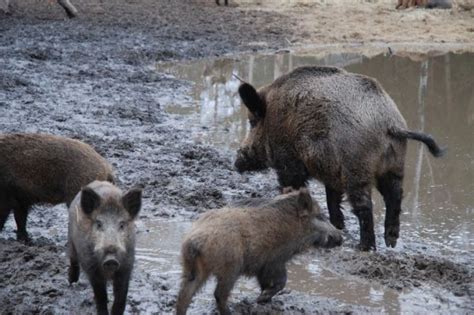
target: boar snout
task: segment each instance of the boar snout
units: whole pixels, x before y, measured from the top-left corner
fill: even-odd
[[[104,271],[108,274],[112,273],[119,269],[120,267],[120,261],[125,253],[121,251],[118,247],[113,245],[108,245],[103,251],[101,255],[103,255],[102,263],[102,267]]]
[[[252,149],[243,148],[238,150],[236,159],[234,165],[236,169],[239,173],[250,171],[257,171],[266,169],[268,167],[264,161],[261,161]]]
[[[329,233],[327,238],[327,242],[325,246],[327,248],[331,248],[336,247],[342,245],[343,241],[342,233],[340,230],[336,230],[332,232],[334,233]]]
[[[104,270],[108,272],[114,272],[120,268],[120,264],[118,260],[112,255],[107,255],[104,260],[102,265]]]
[[[313,222],[314,226],[314,229],[318,232],[316,237],[313,243],[314,246],[319,247],[330,248],[338,246],[342,244],[343,240],[343,235],[342,231],[338,230],[331,224],[325,221],[316,218]]]
[[[246,171],[245,165],[247,160],[248,160],[247,154],[243,150],[239,149],[237,152],[237,156],[234,165],[235,169],[240,173],[242,173],[245,171]]]

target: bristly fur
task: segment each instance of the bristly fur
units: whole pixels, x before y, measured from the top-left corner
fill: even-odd
[[[83,188],[76,196],[72,202],[69,209],[68,238],[68,255],[70,260],[69,275],[69,283],[78,282],[80,270],[86,273],[93,289],[98,314],[108,314],[108,302],[106,286],[110,279],[113,283],[114,301],[111,314],[123,314],[126,304],[127,294],[135,257],[135,227],[134,220],[140,208],[141,202],[141,190],[135,187],[124,193],[117,187],[106,181],[94,181]]]
[[[190,232],[185,236],[181,251],[183,270],[182,282],[176,305],[178,315],[185,314],[193,296],[211,275],[216,276],[218,282],[215,292],[216,303],[221,314],[229,314],[226,303],[232,288],[240,275],[256,276],[263,292],[258,298],[258,302],[267,302],[286,285],[286,263],[296,254],[312,245],[327,246],[341,245],[343,235],[329,223],[318,220],[319,208],[306,189],[279,196],[273,199],[259,199],[252,202],[248,200],[239,203],[243,207],[231,207],[205,212],[193,225]]]
[[[17,222],[17,238],[23,240],[28,240],[26,225],[28,211],[32,205],[40,203],[55,205],[61,203],[70,203],[82,187],[95,180],[105,180],[114,181],[113,169],[110,164],[91,147],[80,141],[62,137],[44,134],[13,133],[13,134],[0,134],[0,231],[1,231],[10,211],[14,211]]]
[[[325,185],[331,223],[340,229],[344,228],[344,217],[340,206],[343,194],[347,194],[350,203],[361,224],[361,239],[360,248],[364,250],[375,249],[371,194],[372,187],[376,186],[383,195],[387,208],[385,238],[387,246],[395,247],[399,233],[399,215],[401,210],[402,186],[407,139],[422,141],[436,158],[444,152],[430,135],[408,130],[406,123],[394,102],[375,79],[333,67],[307,66],[298,68],[278,78],[272,83],[257,90],[247,84],[239,90],[244,104],[248,108],[251,129],[238,151],[235,166],[239,172],[263,170],[268,167],[275,169],[281,187],[291,186],[297,188],[304,187],[309,179],[315,178]]]

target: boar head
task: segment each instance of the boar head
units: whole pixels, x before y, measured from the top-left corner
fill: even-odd
[[[81,192],[81,198],[80,202],[82,210],[90,222],[88,226],[90,230],[86,232],[93,246],[93,254],[98,263],[106,276],[112,274],[120,268],[122,263],[129,261],[128,255],[133,255],[133,244],[135,230],[134,221],[141,207],[141,189],[133,188],[123,194],[116,188],[112,186],[109,191],[100,194],[90,187],[84,187]]]
[[[254,171],[265,170],[268,166],[266,152],[264,123],[265,123],[266,108],[265,99],[256,90],[253,86],[247,83],[244,83],[240,86],[238,91],[243,103],[249,110],[248,116],[250,124],[250,130],[237,152],[237,156],[235,162],[235,166],[238,172]]]

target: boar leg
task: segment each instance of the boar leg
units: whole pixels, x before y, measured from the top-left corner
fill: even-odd
[[[114,301],[112,308],[112,315],[119,315],[123,314],[125,310],[129,284],[131,269],[126,271],[122,272],[116,274],[113,281]]]
[[[90,274],[89,279],[93,289],[97,312],[98,315],[108,315],[107,303],[108,303],[107,293],[106,286],[106,281],[102,275],[98,272]]]
[[[399,2],[396,8],[397,9],[401,9],[399,8],[403,9],[407,8],[407,1],[409,0],[399,0]]]
[[[4,227],[6,221],[11,211],[10,207],[2,206],[0,208],[0,231],[2,231]]]
[[[230,310],[227,305],[227,301],[231,291],[238,277],[238,272],[231,272],[224,277],[220,276],[217,277],[217,285],[214,294],[219,313],[222,315],[229,315],[231,314]]]
[[[73,18],[77,16],[78,12],[76,8],[71,4],[69,0],[57,0],[58,4],[62,6],[66,12],[66,13],[69,18]]]
[[[17,228],[17,240],[20,241],[25,242],[25,243],[29,242],[29,237],[26,228],[27,219],[29,206],[28,206],[21,205],[15,208],[14,209],[14,217],[16,222]]]
[[[272,297],[284,288],[286,284],[287,280],[287,273],[286,268],[284,264],[267,264],[257,276],[262,291],[260,295],[257,299],[257,303],[267,303],[271,301]]]
[[[371,195],[371,187],[368,185],[357,188],[353,188],[348,191],[349,200],[353,208],[353,212],[357,217],[359,221],[360,229],[360,240],[359,249],[363,251],[376,250],[374,227],[373,219]]]
[[[178,296],[176,304],[177,315],[185,315],[194,295],[201,287],[205,280],[204,276],[199,274],[196,275],[190,274],[183,276],[180,290]]]
[[[344,216],[341,210],[342,192],[336,191],[327,185],[325,186],[326,194],[328,211],[329,211],[330,222],[337,228],[341,230],[344,229]]]
[[[79,278],[80,273],[80,269],[77,257],[77,253],[75,248],[71,240],[68,241],[69,250],[70,264],[68,272],[68,276],[69,284],[71,284],[77,282]]]
[[[402,202],[403,190],[402,186],[403,176],[400,176],[393,173],[387,173],[377,179],[377,188],[383,196],[386,208],[385,226],[384,239],[387,247],[395,247],[399,236],[400,224],[401,202]]]

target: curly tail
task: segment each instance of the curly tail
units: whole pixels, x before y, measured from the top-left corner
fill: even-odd
[[[388,130],[388,134],[393,137],[401,139],[411,139],[423,142],[428,148],[431,154],[436,157],[440,157],[444,155],[446,151],[446,148],[442,148],[439,146],[431,135],[420,132],[416,132],[408,130],[405,130],[397,128],[392,128]]]

